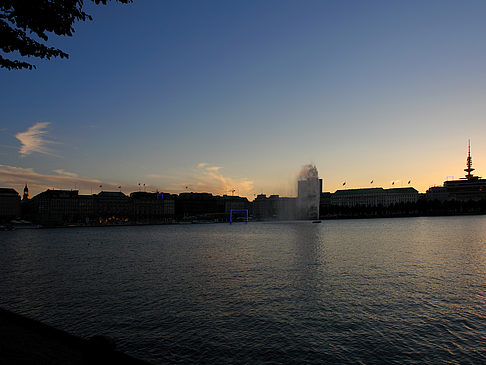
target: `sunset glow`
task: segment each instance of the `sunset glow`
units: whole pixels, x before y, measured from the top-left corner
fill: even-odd
[[[1,83],[0,184],[20,191],[27,182],[34,194],[47,188],[77,189],[86,194],[103,184],[103,188],[132,192],[144,184],[147,190],[171,192],[193,191],[220,194],[237,194],[251,198],[260,193],[295,196],[297,175],[302,165],[314,163],[324,181],[324,191],[336,191],[345,180],[347,188],[410,185],[423,192],[432,185],[442,185],[447,176],[462,177],[469,137],[477,175],[486,175],[485,78],[486,41],[484,17],[486,6],[483,2],[432,1],[351,3],[320,1],[212,2],[135,2],[129,5],[113,4],[109,7],[87,6],[94,21],[78,24],[72,38],[51,41],[70,52],[70,59],[39,61],[35,71],[0,72]]]

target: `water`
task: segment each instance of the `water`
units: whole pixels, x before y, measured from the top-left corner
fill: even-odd
[[[485,363],[486,356],[486,216],[324,221],[320,224],[305,222],[161,226],[31,230],[0,232],[0,306],[38,319],[81,336],[104,334],[114,337],[120,350],[155,363],[398,363]]]

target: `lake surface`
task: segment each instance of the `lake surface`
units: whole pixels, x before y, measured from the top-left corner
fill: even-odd
[[[370,363],[486,363],[486,216],[324,221],[320,224],[299,222],[51,229],[0,232],[0,306],[35,318],[75,334],[86,337],[101,333],[114,337],[120,350],[155,363]]]

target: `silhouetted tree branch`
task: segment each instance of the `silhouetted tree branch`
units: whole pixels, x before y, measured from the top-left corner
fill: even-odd
[[[22,57],[37,57],[43,59],[54,57],[69,58],[68,54],[59,49],[47,45],[43,43],[48,41],[49,32],[61,36],[72,36],[75,30],[73,26],[76,21],[92,20],[91,16],[83,11],[84,0],[0,0],[0,49],[5,54],[17,51]],[[10,69],[30,69],[37,67],[24,60],[18,60],[6,58],[0,55],[0,67]],[[96,4],[106,5],[110,0],[90,0]],[[112,0],[126,4],[133,0]],[[34,34],[39,40],[33,39]]]

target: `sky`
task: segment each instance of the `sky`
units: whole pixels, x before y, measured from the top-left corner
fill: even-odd
[[[48,42],[70,54],[70,59],[32,60],[37,70],[8,71],[0,68],[0,185],[21,191],[27,182],[32,196],[48,188],[79,189],[81,193],[96,193],[101,190],[182,192],[189,191],[240,195],[253,199],[257,193],[296,196],[296,178],[303,164],[316,164],[326,192],[346,188],[413,186],[422,193],[447,179],[463,177],[469,138],[475,173],[486,175],[486,21],[486,1],[456,1],[440,0],[418,1],[282,0],[194,1],[137,0],[127,5],[112,3],[103,7],[88,3],[86,9],[94,20],[76,24],[73,37],[50,37]]]

